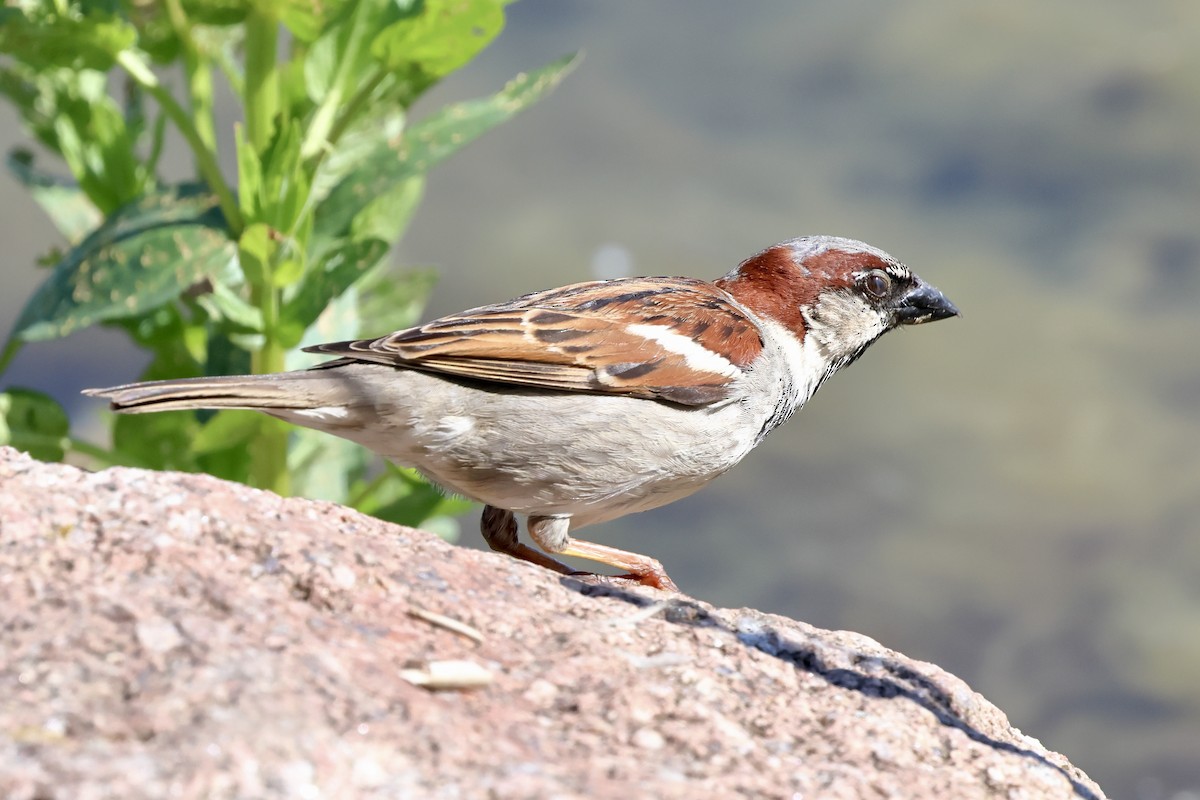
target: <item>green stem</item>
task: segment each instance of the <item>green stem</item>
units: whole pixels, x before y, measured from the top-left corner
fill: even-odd
[[[277,61],[278,25],[274,18],[259,10],[252,10],[245,19],[243,104],[245,109],[246,137],[257,158],[262,156],[273,138],[275,122],[280,112],[279,67]],[[285,351],[278,339],[280,290],[273,284],[273,257],[265,266],[268,272],[252,286],[252,304],[262,312],[264,341],[261,348],[251,354],[252,372],[262,374],[283,371]],[[271,419],[264,421],[261,434],[254,447],[251,463],[251,479],[256,486],[284,495],[289,493],[289,475],[287,467],[288,431],[279,421]]]
[[[188,83],[193,115],[199,135],[212,151],[216,149],[215,116],[213,94],[213,82],[211,64],[197,55],[187,59]]]
[[[270,143],[276,118],[280,109],[279,74],[277,59],[278,26],[275,20],[261,11],[253,10],[246,16],[244,49],[245,57],[244,101],[247,135],[257,154],[262,154]]]
[[[254,275],[251,281],[251,303],[260,312],[262,320],[263,344],[251,353],[251,369],[254,374],[265,374],[281,372],[285,369],[285,350],[279,341],[280,291],[273,283],[272,276],[275,260],[273,256],[263,260],[263,274]],[[288,431],[278,420],[265,419],[251,454],[251,482],[256,486],[284,495],[289,494],[289,475],[287,467]]]
[[[157,100],[164,111],[180,131],[192,150],[200,173],[216,196],[232,236],[236,238],[241,234],[244,224],[235,196],[222,176],[215,152],[207,146],[188,113],[162,85],[146,63],[131,50],[125,50],[117,55],[117,63],[138,83]]]
[[[260,438],[255,442],[251,463],[251,475],[253,484],[285,496],[290,493],[290,477],[287,466],[288,431],[282,422],[271,418],[263,421]],[[279,317],[279,290],[268,282],[254,286],[252,301],[262,312],[265,338],[262,347],[251,354],[252,371],[258,375],[285,371],[285,358],[286,352],[277,337]]]
[[[165,142],[165,135],[167,118],[161,107],[155,119],[152,135],[151,146],[146,162],[149,174],[157,176],[157,166],[160,160]]]

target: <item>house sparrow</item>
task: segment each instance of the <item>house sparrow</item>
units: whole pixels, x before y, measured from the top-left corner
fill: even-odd
[[[616,567],[643,584],[675,591],[675,586],[656,559],[575,538],[577,529],[687,497],[741,461],[768,433],[791,417],[835,371],[853,362],[880,336],[898,325],[918,324],[958,315],[956,307],[892,256],[857,240],[812,235],[775,245],[753,256],[715,282],[685,277],[631,278],[573,284],[458,313],[373,340],[337,342],[307,349],[338,357],[308,370],[272,374],[167,380],[88,390],[84,394],[108,398],[119,413],[226,408],[251,409],[355,441],[485,506],[481,526],[484,539],[494,549],[568,575],[575,571],[545,553],[580,557]],[[527,532],[545,554],[518,541],[515,514],[528,515]]]

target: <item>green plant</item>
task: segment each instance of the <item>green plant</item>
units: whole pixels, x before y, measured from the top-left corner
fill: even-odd
[[[575,65],[574,55],[517,77],[494,96],[452,105],[414,122],[407,111],[429,88],[476,56],[503,29],[505,0],[91,0],[27,0],[0,10],[0,92],[15,106],[36,142],[63,160],[74,180],[63,180],[39,168],[29,150],[11,153],[8,166],[60,229],[70,249],[52,255],[49,275],[25,306],[0,357],[0,373],[25,343],[60,337],[94,324],[118,327],[153,356],[143,379],[249,371],[268,372],[304,366],[297,348],[320,341],[374,334],[413,323],[432,283],[429,272],[387,275],[384,256],[401,235],[421,197],[425,174],[434,164],[543,96]],[[110,450],[70,436],[66,415],[49,396],[24,388],[0,393],[0,443],[14,443],[48,459],[78,452],[99,462],[206,472],[266,488],[348,502],[372,514],[416,524],[459,508],[406,470],[371,462],[364,449],[248,412],[116,416]],[[240,102],[242,122],[235,127],[236,183],[220,171],[213,98],[219,75]],[[159,178],[159,159],[171,130],[183,137],[195,165],[196,180],[171,186]],[[183,100],[175,98],[168,75],[182,83]]]

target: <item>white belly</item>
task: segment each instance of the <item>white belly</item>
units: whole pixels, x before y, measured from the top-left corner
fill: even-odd
[[[523,390],[489,391],[422,373],[364,364],[338,371],[364,373],[355,394],[365,400],[362,406],[349,408],[346,415],[297,411],[278,414],[299,424],[316,427],[358,442],[402,465],[415,467],[448,489],[481,502],[525,514],[573,515],[573,528],[664,505],[692,493],[739,462],[754,445],[759,426],[747,418],[745,404],[730,401],[718,407],[689,408],[622,396],[532,392]]]

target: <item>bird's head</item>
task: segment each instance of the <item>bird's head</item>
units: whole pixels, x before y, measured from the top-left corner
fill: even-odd
[[[879,337],[898,326],[920,324],[960,315],[958,309],[936,288],[927,283],[888,253],[856,240],[830,236],[807,236],[780,243],[750,257],[717,283],[755,313],[784,325],[801,342],[811,339],[833,371],[854,361]]]

